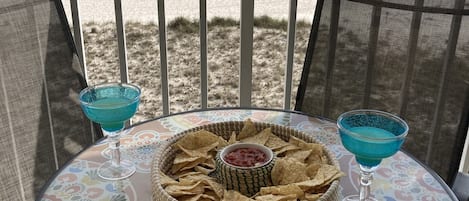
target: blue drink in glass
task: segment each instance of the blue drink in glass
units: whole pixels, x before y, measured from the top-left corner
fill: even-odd
[[[107,161],[100,166],[98,170],[98,175],[103,178],[109,180],[117,180],[129,177],[131,175],[135,172],[135,167],[131,161],[120,161],[119,142],[119,133],[124,127],[124,123],[132,117],[136,113],[140,99],[141,90],[137,86],[129,84],[113,83],[108,83],[89,87],[81,91],[80,98],[81,107],[88,118],[93,121],[100,124],[109,141],[109,146],[112,151],[111,161]]]
[[[360,181],[360,195],[347,196],[344,200],[376,200],[371,197],[369,192],[373,173],[383,159],[394,155],[400,148],[404,141],[409,129],[407,123],[399,117],[385,112],[374,110],[355,110],[344,113],[339,116],[337,124],[339,128],[339,133],[343,146],[349,151],[354,154],[361,170]]]
[[[89,119],[100,124],[103,129],[110,132],[119,130],[124,127],[124,122],[128,120],[136,113],[139,102],[140,89],[125,85],[105,85],[100,87],[96,87],[88,92],[83,94],[80,98],[82,102],[81,106],[84,112]]]

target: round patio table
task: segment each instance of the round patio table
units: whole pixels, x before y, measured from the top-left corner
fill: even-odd
[[[312,135],[327,146],[338,158],[342,171],[347,175],[340,180],[340,195],[344,196],[358,193],[358,168],[353,156],[341,144],[335,123],[329,120],[292,111],[287,111],[267,109],[252,109],[224,108],[187,112],[170,115],[134,125],[124,131],[121,141],[122,158],[132,160],[137,168],[136,173],[127,179],[119,181],[106,181],[99,178],[96,172],[99,165],[109,158],[109,151],[104,139],[84,150],[57,172],[44,187],[39,197],[41,201],[82,200],[116,200],[141,201],[152,200],[151,179],[151,166],[154,153],[159,141],[167,139],[175,134],[190,128],[211,123],[226,121],[242,121],[248,118],[254,121],[285,125]],[[401,151],[393,156],[383,161],[375,174],[372,190],[372,194],[379,200],[438,200],[442,201],[457,200],[450,188],[435,173],[407,154]]]

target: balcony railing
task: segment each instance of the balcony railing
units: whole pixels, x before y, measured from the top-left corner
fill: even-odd
[[[254,14],[254,1],[239,0],[241,4],[240,15],[240,56],[238,106],[243,107],[248,107],[252,106],[251,100],[253,75],[252,66],[253,44]],[[290,110],[292,107],[292,76],[293,72],[296,24],[297,8],[298,0],[290,0],[288,11],[289,12],[288,19],[286,55],[286,63],[284,76],[283,109]],[[206,109],[208,106],[208,84],[207,39],[207,0],[199,0],[199,10],[200,62],[200,95],[201,109]],[[158,26],[160,55],[161,94],[163,115],[170,114],[170,99],[168,73],[167,26]],[[126,42],[125,21],[123,14],[123,9],[121,0],[114,0],[114,5],[118,48],[119,56],[120,78],[120,82],[127,83],[129,79]],[[79,0],[71,0],[70,3],[74,32],[75,40],[79,57],[84,71],[87,72],[85,48],[84,47],[83,24],[81,18]],[[159,25],[167,25],[167,20],[165,13],[165,0],[157,0],[157,19]]]

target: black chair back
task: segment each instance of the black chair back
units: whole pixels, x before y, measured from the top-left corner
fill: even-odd
[[[467,109],[464,105],[469,78],[469,13],[469,9],[465,9],[465,0],[448,1],[400,0],[318,0],[310,36],[301,80],[298,91],[295,109],[300,111],[335,119],[342,113],[349,110],[364,108],[376,109],[398,114],[409,123],[410,131],[403,148],[419,159],[427,164],[450,184],[455,174],[453,166],[459,163],[458,153],[462,153],[462,147],[467,131],[467,121],[462,120]]]

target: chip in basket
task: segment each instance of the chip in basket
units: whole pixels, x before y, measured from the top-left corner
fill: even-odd
[[[340,170],[337,162],[327,148],[313,139],[310,135],[282,126],[270,124],[253,122],[249,119],[243,122],[225,122],[206,125],[188,130],[173,137],[159,147],[153,163],[152,173],[153,201],[168,200],[262,200],[338,200],[338,180],[344,175]],[[266,159],[266,153],[270,154],[270,159]],[[234,154],[228,156],[225,152]],[[232,148],[227,152],[228,147]]]

